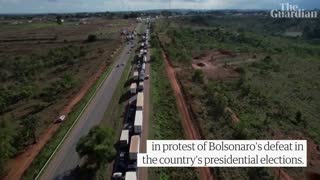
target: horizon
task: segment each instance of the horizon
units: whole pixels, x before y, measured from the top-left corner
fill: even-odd
[[[280,3],[288,3],[300,6],[298,7],[307,10],[320,9],[320,1],[314,0],[288,0],[285,2],[278,0],[261,0],[258,2],[254,0],[228,0],[223,2],[215,0],[148,0],[150,1],[142,0],[137,0],[133,1],[125,0],[118,1],[114,0],[92,0],[90,3],[85,0],[71,0],[67,1],[59,0],[28,0],[28,4],[23,0],[0,0],[0,14],[49,14],[53,13],[57,14],[70,13],[87,13],[110,12],[134,12],[145,11],[168,10],[190,10],[201,11],[228,10],[267,10],[280,8]]]

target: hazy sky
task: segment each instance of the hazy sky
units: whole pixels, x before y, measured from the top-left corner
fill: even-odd
[[[30,13],[65,12],[85,12],[106,11],[135,10],[158,9],[169,9],[170,7],[174,9],[270,9],[279,8],[281,2],[288,2],[292,4],[298,5],[302,8],[309,9],[320,8],[320,0],[170,0],[160,0],[0,0],[0,13]]]

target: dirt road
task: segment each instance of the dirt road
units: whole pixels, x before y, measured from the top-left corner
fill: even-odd
[[[182,118],[182,125],[185,131],[186,137],[189,139],[195,140],[199,140],[202,138],[201,137],[199,133],[193,125],[186,103],[176,76],[174,68],[170,64],[168,59],[164,52],[162,52],[166,70],[168,78],[170,81],[172,88],[173,89],[177,104],[179,110]],[[198,168],[201,180],[213,180],[214,178],[212,174],[211,173],[209,168]]]

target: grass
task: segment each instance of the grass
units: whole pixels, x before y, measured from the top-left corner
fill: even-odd
[[[70,114],[68,116],[65,122],[60,126],[58,130],[55,134],[45,146],[38,155],[24,174],[22,179],[30,180],[35,178],[37,176],[41,169],[45,164],[48,159],[52,154],[55,150],[58,145],[76,120],[79,115],[82,111],[83,109],[86,105],[91,99],[94,96],[100,85],[110,73],[113,66],[111,66],[107,68],[107,69],[98,79],[96,83],[92,86],[86,94],[81,100],[74,108]]]
[[[232,21],[226,21],[222,23],[223,19],[216,18],[208,19],[209,23],[200,27],[195,25],[197,22],[182,24],[186,22],[183,18],[180,23],[173,20],[158,23],[155,28],[170,58],[179,69],[178,76],[194,115],[204,138],[209,139],[308,139],[308,143],[319,144],[320,140],[319,101],[319,84],[319,66],[320,48],[318,44],[302,38],[288,38],[274,34],[285,30],[282,23],[265,20],[270,23],[261,22],[257,19],[240,18],[231,17]],[[223,49],[243,55],[250,57],[257,55],[257,62],[237,65],[237,68],[241,68],[240,78],[215,80],[209,79],[203,83],[193,82],[192,77],[191,59],[196,56],[206,51],[217,51]],[[219,179],[247,179],[251,177],[260,177],[260,179],[273,179],[272,168],[215,168],[215,176]],[[233,127],[230,116],[218,110],[230,107],[241,121]],[[289,168],[285,170],[294,178],[301,177],[304,168]],[[268,29],[273,28],[272,32],[263,30],[266,24],[270,25]],[[311,26],[312,22],[307,21],[302,23]],[[302,118],[296,118],[300,111]],[[241,23],[241,29],[235,28]],[[255,21],[256,27],[250,26]],[[313,150],[313,156],[318,152]],[[296,23],[289,26],[298,26]]]
[[[179,113],[175,102],[175,98],[168,79],[165,72],[165,69],[160,50],[159,48],[153,48],[151,51],[152,55],[151,76],[151,80],[152,112],[150,125],[152,130],[149,136],[150,139],[169,140],[184,139],[184,132],[182,128]],[[176,179],[193,180],[197,179],[197,175],[196,171],[192,168],[149,168],[149,179],[156,179],[163,180]]]

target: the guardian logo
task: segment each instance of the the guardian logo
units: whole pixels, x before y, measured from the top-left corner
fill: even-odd
[[[281,3],[281,9],[277,9],[271,10],[270,14],[272,18],[318,18],[318,12],[316,11],[309,11],[299,8],[298,5],[293,5],[289,3]]]

